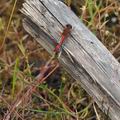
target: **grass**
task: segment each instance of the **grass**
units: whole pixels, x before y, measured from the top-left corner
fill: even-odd
[[[94,19],[96,15],[99,11],[101,6],[101,0],[98,4],[97,6],[97,2],[96,4],[93,0],[87,0],[85,4],[86,4],[87,7],[88,5],[88,9],[90,18],[88,26],[89,28],[92,24],[93,26]]]
[[[2,48],[4,46],[5,42],[9,29],[13,16],[13,12],[14,13],[17,2],[17,0],[14,1],[16,2],[14,2],[12,10],[10,16],[7,27],[4,37],[1,47]]]
[[[19,10],[23,1],[16,0],[13,2],[6,2],[5,0],[1,0],[0,3],[1,3],[0,10],[5,11],[1,13],[0,20],[0,44],[4,49],[0,51],[0,91],[4,91],[2,95],[3,100],[0,100],[0,119],[2,119],[4,114],[14,99],[17,99],[18,93],[23,90],[23,94],[25,92],[24,88],[32,83],[37,73],[41,70],[43,66],[50,57],[46,51],[34,40],[29,36],[27,34],[24,30],[22,26],[22,19]],[[19,114],[13,113],[16,118],[18,117],[18,114],[23,115],[23,117],[37,120],[41,118],[41,119],[45,120],[54,118],[54,120],[64,120],[69,119],[73,120],[74,119],[79,120],[81,119],[86,120],[91,119],[106,120],[107,118],[99,109],[90,96],[82,89],[80,85],[69,76],[63,69],[64,68],[60,68],[42,84],[38,86],[36,92],[29,97],[29,102],[23,101],[23,105],[22,105],[17,108]],[[110,51],[114,51],[114,55],[120,62],[119,53],[119,23],[110,23],[110,18],[106,21],[105,15],[108,14],[108,17],[112,13],[118,12],[118,17],[120,17],[119,12],[119,2],[113,0],[109,1],[100,0],[102,1],[94,0],[65,0],[65,2],[69,7],[72,3],[78,12],[77,13],[78,17],[92,30],[101,41]]]
[[[31,72],[29,63],[28,56],[26,53],[26,51],[23,45],[22,40],[21,40],[19,44],[18,42],[18,47],[25,59],[26,65],[27,65],[26,70],[27,70],[29,75],[31,76]]]
[[[14,96],[16,83],[17,78],[17,74],[19,71],[19,58],[16,58],[14,69],[13,75],[12,86],[12,96]]]

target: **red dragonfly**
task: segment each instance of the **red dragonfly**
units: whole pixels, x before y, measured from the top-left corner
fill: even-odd
[[[54,52],[59,52],[61,47],[65,40],[70,34],[72,27],[72,25],[68,24],[67,24],[64,29],[62,33],[61,32],[61,37],[60,41],[56,46],[54,50]]]

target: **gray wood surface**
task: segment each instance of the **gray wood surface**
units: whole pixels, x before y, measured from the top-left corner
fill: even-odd
[[[21,11],[24,15],[23,25],[27,32],[31,34],[52,56],[54,47],[51,38],[55,39],[58,43],[59,42],[60,36],[60,32],[62,32],[64,26],[69,23],[73,26],[72,32],[70,36],[66,41],[63,46],[61,54],[59,58],[60,62],[72,77],[80,82],[82,87],[85,89],[103,111],[109,115],[112,120],[120,120],[120,65],[117,61],[100,41],[96,38],[94,34],[89,31],[88,29],[72,11],[66,6],[61,2],[57,0],[26,0]]]

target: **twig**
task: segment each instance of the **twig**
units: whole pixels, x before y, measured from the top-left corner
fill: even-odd
[[[4,101],[7,105],[9,110],[10,110],[10,106],[11,107],[7,101],[1,96],[0,95],[0,99]],[[20,118],[23,120],[25,120],[21,117],[23,116],[18,115],[20,114],[16,112],[18,111],[15,111],[15,114]]]
[[[6,114],[3,119],[4,120],[9,120],[10,119],[10,115],[14,112],[12,111],[16,111],[14,110],[21,104],[24,99],[25,101],[25,98],[29,98],[29,95],[30,97],[32,93],[36,90],[37,86],[50,76],[59,66],[59,63],[58,63],[55,65],[51,65],[53,58],[54,60],[54,54],[51,58],[46,64],[43,68],[43,69],[39,75],[38,75],[36,79],[37,79],[34,84],[33,86],[33,84],[30,86],[29,87],[25,94],[19,99],[19,96],[18,98],[14,103],[13,107],[12,105],[10,109]],[[45,73],[49,71],[51,67],[52,68],[54,68],[48,73],[45,77]]]
[[[93,102],[93,106],[97,119],[98,120],[100,120],[100,118],[98,114],[97,110],[94,103]]]

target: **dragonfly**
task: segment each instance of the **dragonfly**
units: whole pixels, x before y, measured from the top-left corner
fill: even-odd
[[[56,53],[60,51],[60,49],[62,46],[62,45],[66,39],[67,39],[70,34],[72,29],[72,25],[71,24],[67,24],[64,29],[62,33],[61,32],[61,37],[60,41],[56,46],[54,50],[55,53],[56,51]]]
[[[62,46],[62,45],[69,36],[71,32],[72,28],[72,25],[70,24],[66,24],[66,26],[64,28],[62,33],[61,34],[60,42],[58,43],[53,39],[51,39],[55,46],[54,50],[53,50],[55,54],[53,55],[51,59],[53,59],[57,54],[57,58],[59,58],[62,52],[62,48],[61,50]],[[68,48],[64,49],[69,58],[72,62],[73,64],[74,62],[72,58],[70,53],[69,53],[67,49]]]

